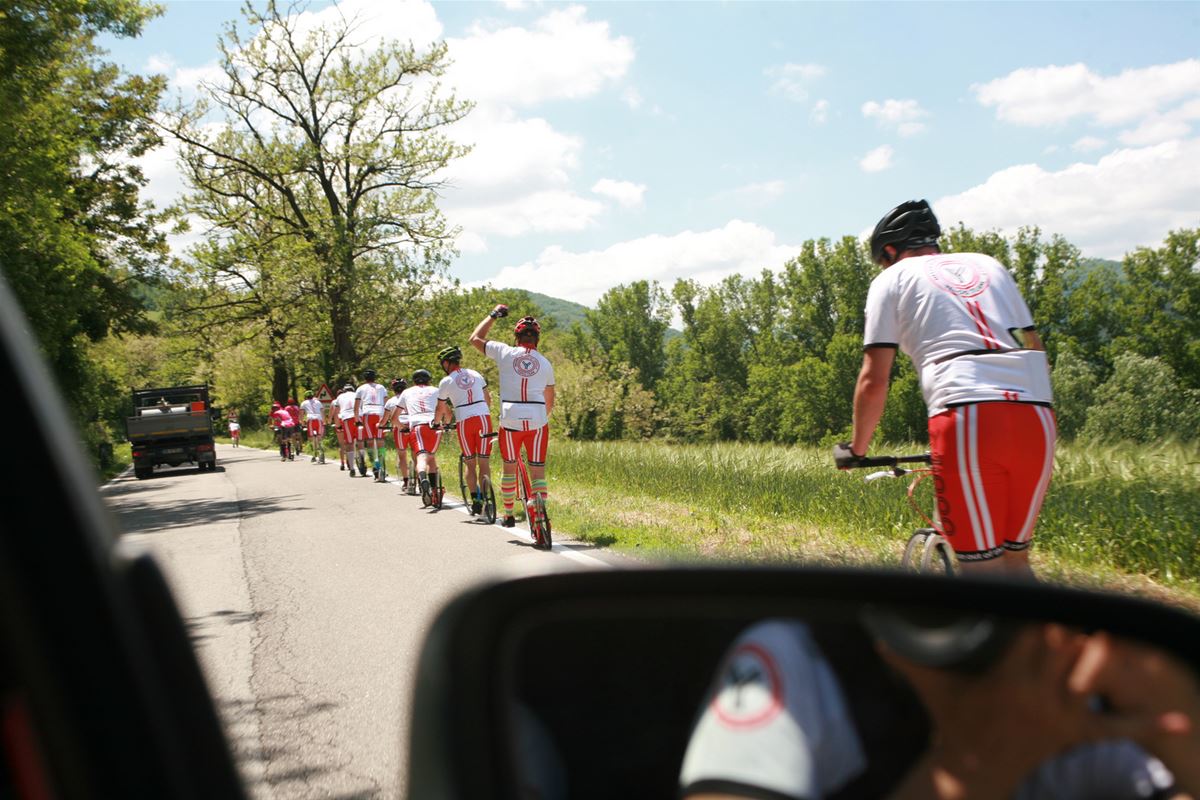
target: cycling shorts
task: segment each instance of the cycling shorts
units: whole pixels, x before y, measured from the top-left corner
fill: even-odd
[[[540,466],[545,464],[547,454],[549,431],[547,425],[536,429],[525,431],[508,429],[502,427],[499,432],[499,446],[502,459],[506,462],[518,461],[520,450],[524,446],[527,462],[533,466]]]
[[[1030,546],[1035,525],[1052,473],[1056,432],[1055,415],[1050,408],[1033,404],[1009,402],[985,402],[954,407],[928,419],[934,482],[940,526],[960,561],[985,561],[1001,555],[1007,550],[1022,550]]]
[[[317,419],[310,419],[307,422],[307,432],[310,437],[318,438],[323,436],[325,431],[324,421]]]
[[[229,424],[229,431],[231,438],[240,438],[240,425],[236,423]]]
[[[422,423],[413,428],[410,433],[410,446],[418,453],[423,453],[435,454],[440,444],[442,434],[440,430],[435,431],[428,424]]]
[[[364,431],[363,438],[370,439],[382,438],[383,434],[380,425],[382,415],[376,414],[365,414],[360,418]]]
[[[392,436],[395,447],[398,451],[402,451],[408,447],[410,437],[408,431],[402,430],[398,427],[392,427]]]
[[[461,454],[467,457],[481,455],[485,457],[490,456],[494,437],[482,438],[482,434],[493,432],[490,414],[482,414],[461,420],[457,425],[457,432]]]

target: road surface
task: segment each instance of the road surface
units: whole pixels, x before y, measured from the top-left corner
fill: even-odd
[[[251,794],[257,798],[387,798],[403,795],[411,683],[424,633],[439,608],[460,589],[487,578],[563,569],[600,568],[620,562],[620,557],[568,542],[549,553],[533,549],[527,533],[473,521],[450,496],[440,513],[422,509],[419,498],[402,495],[397,485],[347,477],[336,461],[318,466],[305,458],[284,464],[272,452],[219,445],[219,471],[163,470],[147,481],[122,476],[100,492],[123,530],[122,547],[153,552],[168,575]],[[449,477],[457,484],[457,461]]]

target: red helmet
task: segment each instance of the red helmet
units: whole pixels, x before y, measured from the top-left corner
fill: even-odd
[[[516,325],[514,329],[514,334],[518,336],[523,334],[532,332],[536,335],[540,335],[541,326],[535,318],[531,316],[525,316]]]

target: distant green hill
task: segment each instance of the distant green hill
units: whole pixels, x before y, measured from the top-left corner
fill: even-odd
[[[557,327],[563,330],[569,329],[573,323],[578,322],[582,325],[585,321],[585,312],[590,309],[586,306],[573,302],[525,290],[500,290],[496,293],[501,296],[522,293],[528,296],[541,310],[543,316],[552,319]]]

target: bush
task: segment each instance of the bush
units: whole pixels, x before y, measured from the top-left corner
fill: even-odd
[[[1094,402],[1098,379],[1093,369],[1081,358],[1068,350],[1059,355],[1052,371],[1051,378],[1054,396],[1054,403],[1059,436],[1068,439],[1074,439],[1084,428],[1087,420],[1088,410]]]
[[[1159,358],[1148,358],[1131,353],[1116,357],[1113,375],[1095,391],[1095,402],[1087,412],[1087,419],[1081,434],[1083,438],[1103,442],[1128,441],[1146,443],[1161,440],[1195,441],[1200,423],[1200,392],[1181,387],[1173,370]]]

